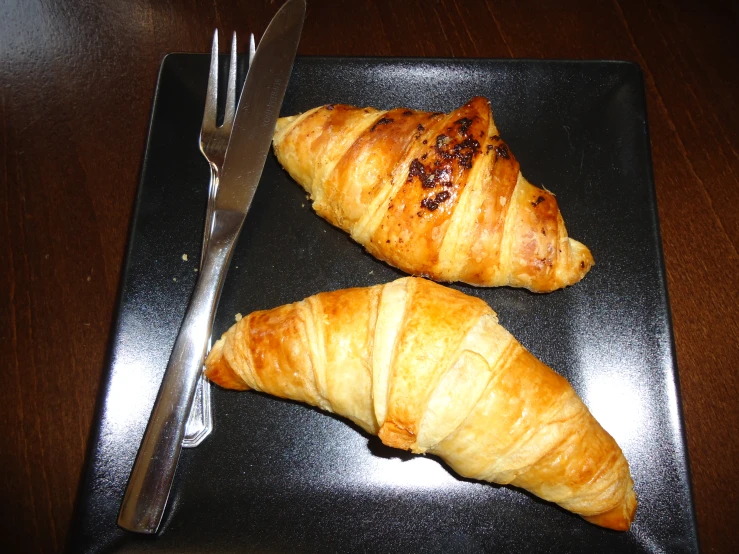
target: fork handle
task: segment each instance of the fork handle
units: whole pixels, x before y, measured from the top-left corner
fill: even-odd
[[[145,433],[134,464],[118,518],[118,525],[127,530],[149,534],[156,533],[161,522],[171,488],[181,450],[185,426],[202,366],[215,312],[235,242],[244,218],[243,214],[218,209],[214,215],[213,227],[195,289],[178,335]]]

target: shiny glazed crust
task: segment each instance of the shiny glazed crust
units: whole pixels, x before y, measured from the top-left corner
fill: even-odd
[[[291,176],[310,194],[316,213],[347,232],[374,256],[413,275],[422,275],[438,281],[461,281],[478,286],[514,286],[545,293],[580,281],[594,263],[588,248],[569,238],[554,195],[529,183],[520,173],[518,161],[497,133],[489,102],[478,96],[450,114],[430,113],[399,108],[387,111],[341,105],[327,105],[278,121],[273,144],[278,159]]]
[[[637,504],[628,464],[614,439],[598,424],[567,381],[526,351],[497,321],[497,316],[484,301],[423,279],[403,278],[389,284],[317,294],[300,302],[250,314],[228,330],[214,346],[206,361],[206,375],[222,387],[254,390],[311,404],[349,419],[390,446],[440,456],[454,471],[465,477],[518,486],[602,526],[620,530],[629,529]]]

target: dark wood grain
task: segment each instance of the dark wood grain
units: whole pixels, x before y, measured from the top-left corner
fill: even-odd
[[[0,163],[0,366],[3,375],[0,390],[0,471],[1,541],[14,552],[50,552],[63,550],[102,371],[159,64],[166,53],[176,51],[206,52],[212,30],[262,33],[280,2],[218,2],[9,0],[0,5]],[[638,62],[644,71],[657,191],[701,546],[704,552],[733,552],[739,537],[736,520],[739,515],[739,376],[739,297],[735,280],[739,270],[739,149],[737,145],[739,77],[735,59],[739,49],[737,7],[730,1],[691,2],[626,0],[608,2],[575,0],[566,3],[457,1],[400,2],[360,0],[341,2],[310,0],[300,52],[304,54],[457,57],[623,59]]]

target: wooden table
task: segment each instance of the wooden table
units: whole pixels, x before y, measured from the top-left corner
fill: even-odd
[[[0,390],[0,494],[2,542],[14,552],[47,552],[63,550],[103,367],[159,64],[166,52],[207,52],[212,30],[262,33],[281,2],[192,2],[169,0],[46,1],[8,0],[0,8],[0,62],[2,173],[0,180],[0,366],[3,378]],[[512,2],[359,0],[343,2],[310,0],[300,54],[510,58],[622,59],[637,62],[644,72],[656,183],[701,546],[704,552],[735,552],[739,511],[739,376],[739,301],[736,284],[739,271],[739,202],[738,97],[739,9],[731,0],[715,0],[700,3],[628,0],[543,3],[533,0]]]

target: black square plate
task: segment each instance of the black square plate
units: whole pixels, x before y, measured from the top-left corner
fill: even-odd
[[[556,192],[570,235],[590,246],[597,264],[580,284],[551,294],[535,295],[523,290],[458,288],[487,300],[498,313],[502,324],[539,358],[568,378],[602,425],[617,439],[630,463],[640,504],[631,532],[622,533],[602,529],[519,490],[459,479],[435,460],[389,449],[345,422],[307,407],[255,394],[213,390],[215,431],[201,446],[183,452],[161,532],[155,537],[140,537],[117,528],[116,519],[123,492],[179,326],[195,282],[205,210],[208,168],[197,147],[208,69],[208,55],[168,55],[162,65],[108,362],[70,538],[73,552],[166,550],[180,552],[697,552],[697,543],[652,173],[642,77],[637,65],[615,62],[298,58],[282,110],[287,116],[327,102],[448,111],[479,94],[492,100],[496,123],[530,181]],[[218,336],[234,322],[234,315],[295,301],[317,292],[387,282],[401,274],[366,254],[362,248],[313,213],[305,195],[270,155],[229,271],[213,333]]]

